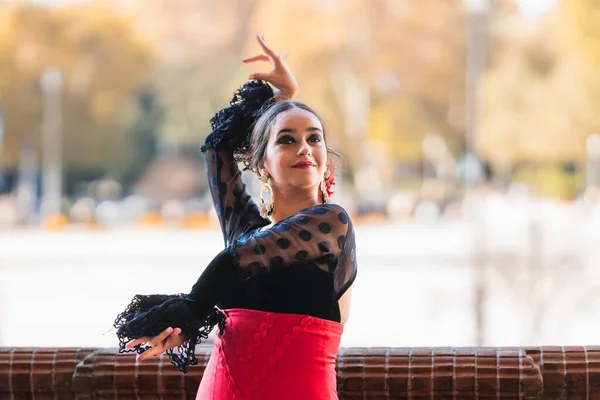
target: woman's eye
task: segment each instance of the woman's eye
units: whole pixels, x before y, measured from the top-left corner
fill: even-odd
[[[278,142],[280,144],[289,144],[294,142],[293,138],[292,138],[288,136],[283,136],[285,137],[280,138]]]
[[[296,142],[294,138],[290,136],[285,136],[280,138],[277,142],[279,144],[291,144]],[[309,143],[310,142],[317,142],[317,143],[322,141],[322,139],[320,135],[314,135],[308,138]]]

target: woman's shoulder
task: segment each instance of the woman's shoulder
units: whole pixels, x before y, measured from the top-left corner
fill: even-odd
[[[341,205],[328,203],[326,204],[315,205],[301,210],[296,213],[273,224],[266,223],[251,230],[237,240],[235,245],[246,244],[251,237],[257,239],[269,237],[274,232],[281,234],[288,234],[301,232],[308,237],[307,232],[318,235],[339,232],[344,232],[348,230],[348,226],[351,221],[347,212]]]
[[[347,211],[341,206],[337,204],[330,203],[326,204],[315,205],[302,210],[280,222],[287,225],[291,224],[300,226],[299,228],[303,226],[317,226],[321,231],[326,232],[329,228],[338,230],[341,229],[347,229],[347,226],[350,222],[350,217]]]
[[[301,215],[305,215],[324,216],[330,217],[334,215],[338,217],[343,223],[348,223],[350,218],[348,213],[341,205],[333,203],[329,203],[325,204],[315,205],[308,208],[302,210],[297,213],[294,217]]]
[[[320,204],[305,208],[275,223],[271,224],[266,223],[249,232],[249,236],[264,237],[268,236],[272,232],[286,232],[290,230],[303,230],[310,229],[311,226],[317,228],[322,232],[326,232],[336,226],[341,227],[350,224],[350,217],[346,210],[341,206],[337,204],[328,203],[326,204]]]

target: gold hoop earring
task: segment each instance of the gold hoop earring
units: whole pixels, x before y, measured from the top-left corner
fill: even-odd
[[[259,209],[260,215],[264,218],[268,218],[272,216],[274,208],[273,195],[273,191],[271,186],[268,182],[269,177],[264,175],[259,179],[263,182],[260,189],[260,199],[261,203]],[[263,195],[264,189],[268,189],[270,198],[269,197],[269,201],[266,201]]]

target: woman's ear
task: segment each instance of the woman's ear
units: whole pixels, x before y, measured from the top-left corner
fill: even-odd
[[[259,176],[261,179],[262,180],[267,180],[270,178],[270,174],[268,172],[264,167],[265,166],[258,167]]]
[[[326,179],[330,179],[330,178],[335,176],[336,172],[336,165],[331,157],[328,157],[328,159],[326,163],[326,168],[325,175]]]
[[[331,157],[328,156],[326,163],[326,170],[330,172],[332,172],[335,170],[335,166],[333,161]]]

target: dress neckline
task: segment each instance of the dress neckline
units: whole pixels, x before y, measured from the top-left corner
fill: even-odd
[[[275,223],[265,218],[263,219],[270,222],[269,224],[260,226],[256,229],[255,234],[261,233],[269,230],[280,224],[284,223],[302,213],[308,210],[313,209],[319,207],[335,206],[337,204],[331,203],[327,203],[325,204],[316,204],[305,208],[300,210],[294,214],[291,215]],[[265,227],[270,226],[267,228]]]

